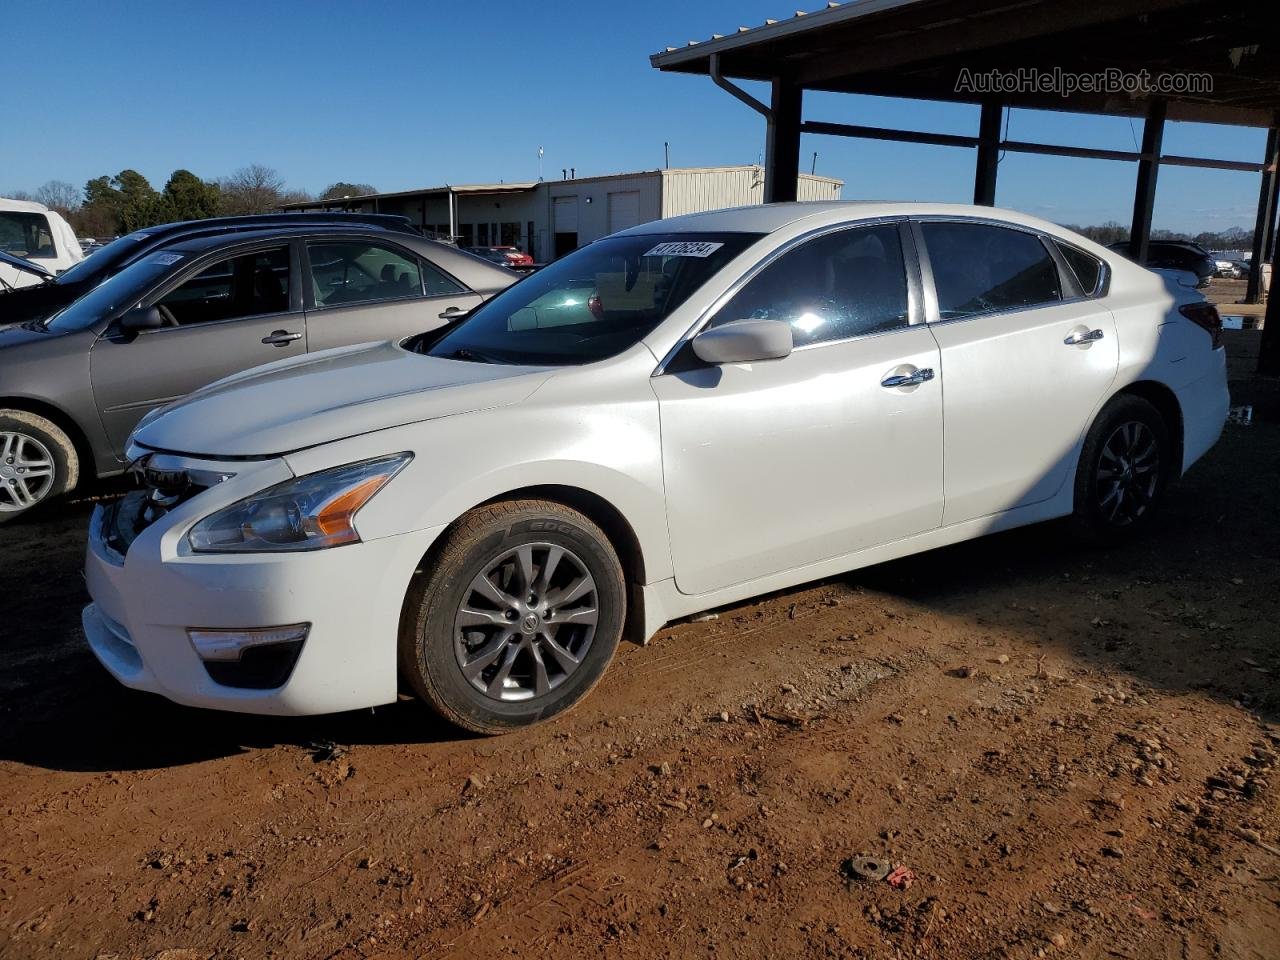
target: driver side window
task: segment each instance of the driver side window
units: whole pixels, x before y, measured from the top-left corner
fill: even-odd
[[[155,304],[179,326],[183,326],[287,312],[290,304],[290,266],[289,247],[282,247],[258,251],[216,262],[159,299]]]
[[[752,278],[712,319],[708,327],[745,319],[778,319],[792,325],[795,346],[878,334],[909,325],[908,288],[899,228],[894,224],[844,229],[814,239],[787,253]]]

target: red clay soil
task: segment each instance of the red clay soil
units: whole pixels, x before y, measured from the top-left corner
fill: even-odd
[[[1015,532],[901,561],[722,611],[714,620],[668,627],[647,649],[625,644],[596,693],[575,712],[543,727],[495,739],[464,738],[411,701],[365,713],[301,720],[272,720],[195,711],[117,687],[84,649],[77,622],[84,595],[78,562],[90,503],[79,501],[0,528],[0,711],[0,956],[26,958],[382,957],[913,957],[1280,958],[1280,810],[1277,799],[1280,540],[1280,424],[1262,421],[1229,430],[1213,454],[1172,491],[1159,524],[1144,540],[1105,552],[1076,546],[1054,526]],[[915,880],[906,890],[852,875],[848,860],[862,854],[910,868]]]

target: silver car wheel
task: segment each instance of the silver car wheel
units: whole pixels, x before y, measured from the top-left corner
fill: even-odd
[[[526,543],[506,551],[486,562],[468,586],[454,624],[454,647],[457,663],[469,685],[491,698],[504,701],[527,700],[547,694],[567,680],[582,663],[595,635],[599,616],[595,581],[581,558],[563,546],[547,543]]]
[[[1102,447],[1096,474],[1096,488],[1099,512],[1106,522],[1118,526],[1127,526],[1142,516],[1154,500],[1161,469],[1159,444],[1152,430],[1141,421],[1128,421],[1117,426]]]
[[[16,512],[26,510],[48,495],[55,482],[55,461],[49,449],[38,439],[19,432],[0,432],[0,512]]]

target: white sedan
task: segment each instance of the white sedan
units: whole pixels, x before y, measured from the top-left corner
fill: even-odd
[[[591,244],[521,281],[446,329],[407,341],[342,348],[258,368],[209,386],[145,419],[130,442],[143,489],[94,513],[88,551],[85,631],[96,656],[122,683],[190,705],[259,713],[312,714],[391,703],[402,681],[453,723],[491,733],[546,718],[573,705],[597,683],[623,634],[642,640],[676,617],[994,531],[1064,516],[1098,539],[1121,537],[1146,525],[1166,488],[1217,441],[1229,407],[1219,318],[1211,305],[1087,239],[1032,217],[988,208],[884,203],[802,203],[735,209],[646,224]]]

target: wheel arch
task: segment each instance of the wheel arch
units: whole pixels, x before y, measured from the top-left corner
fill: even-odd
[[[1128,395],[1136,396],[1152,404],[1160,414],[1167,427],[1174,450],[1173,462],[1178,466],[1176,477],[1182,474],[1184,432],[1183,413],[1175,392],[1165,384],[1154,380],[1140,380],[1129,384],[1117,391],[1112,398]]]
[[[535,499],[554,502],[578,511],[600,527],[616,552],[622,566],[627,586],[627,614],[624,626],[623,638],[642,642],[645,622],[645,599],[643,587],[653,566],[652,558],[646,562],[645,551],[633,525],[616,505],[602,495],[579,486],[560,483],[540,483],[511,488],[492,495],[461,512],[450,525],[449,530],[471,511],[504,501]],[[421,561],[419,569],[430,566],[447,539],[447,529],[437,536]]]
[[[88,471],[90,476],[98,476],[96,457],[87,435],[72,417],[56,405],[30,397],[0,396],[0,410],[15,410],[40,416],[48,420],[64,432],[70,440],[79,460],[79,477],[82,482]]]

